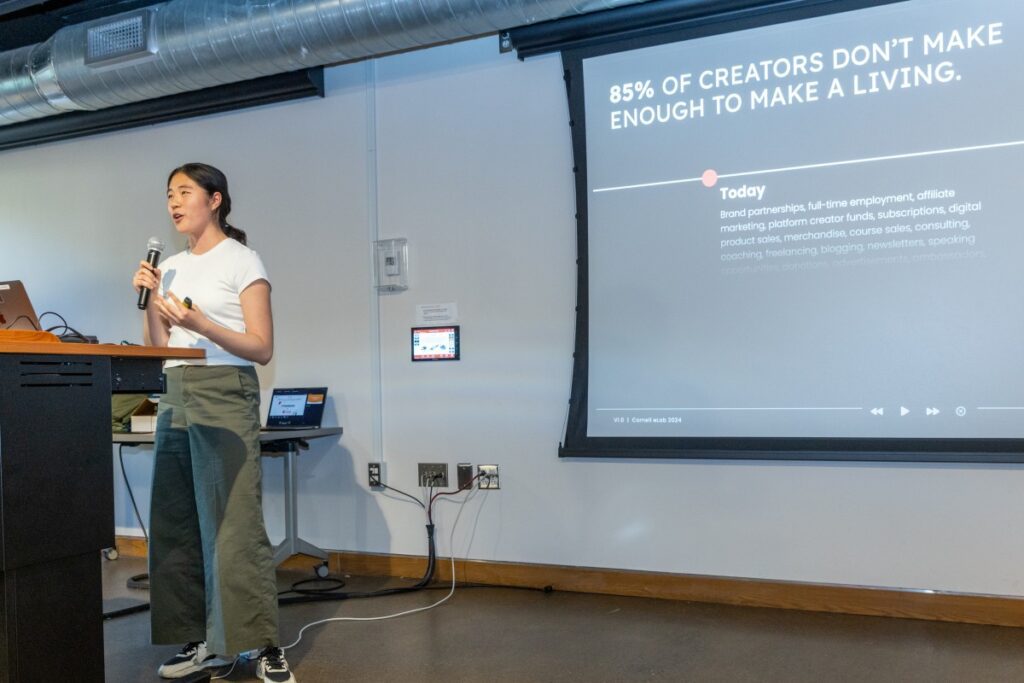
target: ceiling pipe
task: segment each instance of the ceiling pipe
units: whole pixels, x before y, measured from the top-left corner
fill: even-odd
[[[165,3],[61,29],[45,42],[0,53],[0,125],[8,125],[71,111],[92,111],[306,68],[339,63],[491,33],[503,29],[634,4],[643,0],[173,0]]]

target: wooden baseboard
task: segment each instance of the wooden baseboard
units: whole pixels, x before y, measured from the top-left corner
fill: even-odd
[[[492,585],[543,588],[549,586],[555,590],[750,606],[1020,627],[1024,627],[1024,598],[1016,597],[780,581],[538,564],[456,560],[455,567],[457,581]],[[426,558],[419,556],[391,555],[341,551],[328,553],[331,573],[418,578],[425,572]],[[146,544],[142,539],[118,537],[118,549],[124,556],[146,556]],[[305,568],[319,564],[320,560],[297,555],[283,565],[290,568]],[[437,580],[451,580],[451,564],[444,560],[437,564]]]
[[[127,557],[144,558],[148,557],[148,544],[144,538],[123,536],[116,536],[116,546],[120,554]],[[322,563],[322,560],[301,555],[297,555],[285,561],[281,566],[288,569],[305,569],[317,566]]]
[[[115,540],[117,549],[120,555],[128,557],[133,557],[144,558],[148,556],[148,544],[144,538],[121,536],[117,536]]]

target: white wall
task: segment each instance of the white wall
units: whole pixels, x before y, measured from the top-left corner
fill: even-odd
[[[300,458],[301,535],[326,549],[423,554],[423,515],[414,504],[366,489],[365,462],[384,457],[388,484],[415,492],[415,462],[438,461],[500,464],[502,490],[473,498],[464,511],[456,543],[458,553],[482,559],[1016,595],[1023,595],[1024,546],[1014,533],[1024,518],[1024,471],[1016,466],[561,460],[555,455],[563,429],[572,368],[575,247],[570,142],[560,63],[556,56],[518,62],[489,38],[331,69],[326,99],[290,103],[0,154],[0,279],[24,279],[39,310],[59,310],[78,328],[108,341],[140,338],[130,278],[150,234],[174,236],[163,213],[163,185],[168,169],[187,160],[210,161],[229,173],[236,207],[233,217],[266,260],[273,282],[278,354],[260,374],[264,387],[322,382],[331,387],[328,423],[344,425],[340,444],[317,443]],[[412,365],[407,342],[417,304],[457,302],[464,336],[461,362]],[[405,294],[377,297],[371,286],[370,244],[376,236],[409,238],[412,286]],[[282,534],[280,463],[267,462],[265,504],[272,539]],[[128,472],[147,511],[150,452],[130,451]],[[135,532],[136,526],[119,483],[116,514],[120,532]],[[437,513],[442,551],[458,506],[445,502]]]

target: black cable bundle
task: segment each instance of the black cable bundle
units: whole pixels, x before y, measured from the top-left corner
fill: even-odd
[[[426,571],[421,579],[415,585],[381,589],[376,591],[356,592],[336,592],[336,587],[322,592],[306,590],[298,591],[302,594],[292,597],[279,597],[279,605],[376,597],[409,593],[426,588],[433,580],[436,569],[436,557],[435,530],[434,525],[431,523],[426,525],[428,544],[428,559]],[[294,590],[284,592],[298,592]]]

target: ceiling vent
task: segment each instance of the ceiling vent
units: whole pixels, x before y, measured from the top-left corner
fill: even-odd
[[[85,32],[86,44],[84,63],[95,68],[127,62],[142,58],[151,58],[157,51],[150,29],[152,12],[148,10],[142,10],[132,13],[119,15],[116,19],[99,21],[87,27]]]

